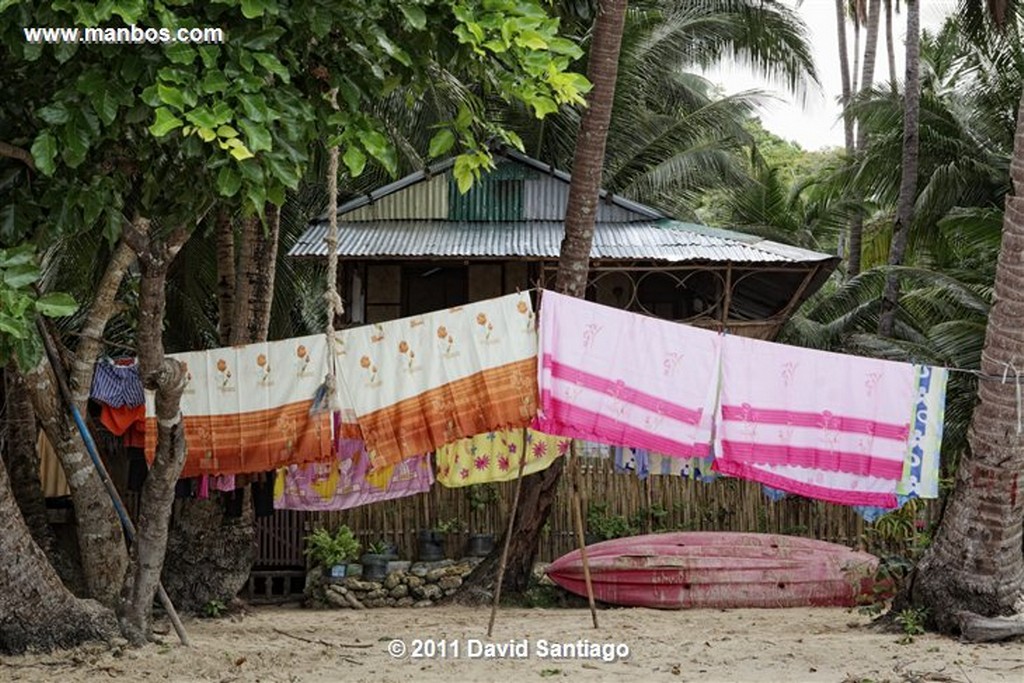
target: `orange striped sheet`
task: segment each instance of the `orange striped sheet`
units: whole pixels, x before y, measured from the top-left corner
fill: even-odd
[[[313,401],[300,401],[271,409],[224,415],[184,416],[187,458],[180,477],[186,478],[209,474],[244,474],[264,472],[291,464],[328,460],[334,457],[330,413],[308,414]],[[158,422],[154,416],[146,419],[146,457],[151,464],[155,455]]]
[[[536,414],[537,388],[536,356],[528,359],[492,368],[449,383],[360,417],[359,424],[372,459],[374,468],[392,465],[414,455],[433,451],[446,444],[493,430],[528,426]]]

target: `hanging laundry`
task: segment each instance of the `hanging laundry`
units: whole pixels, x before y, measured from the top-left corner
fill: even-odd
[[[716,435],[716,471],[751,479],[780,489],[842,503],[894,507],[896,487],[903,474],[917,381],[914,365],[830,353],[728,335],[723,345],[719,418]],[[802,491],[786,488],[803,479]]]
[[[541,306],[539,383],[541,408],[533,427],[547,433],[617,445],[645,448],[675,457],[705,456],[709,453],[721,340],[721,336],[713,332],[637,314],[546,291]]]
[[[515,294],[418,316],[344,330],[337,334],[335,351],[341,380],[376,468],[397,463],[416,454],[433,451],[446,444],[496,429],[528,426],[536,412],[536,322],[528,294]]]
[[[526,457],[523,476],[547,469],[556,459],[568,453],[571,445],[571,440],[541,433],[528,428],[494,431],[460,440],[452,444],[439,448],[435,456],[438,482],[447,487],[458,487],[491,482],[511,481],[518,477],[521,458]]]
[[[206,474],[236,474],[266,472],[283,465],[322,460],[333,457],[330,410],[311,413],[314,397],[328,372],[329,362],[326,336],[321,334],[287,340],[169,355],[187,365],[187,382],[181,401],[188,453],[181,477],[186,478]],[[151,462],[155,453],[157,429],[152,392],[146,391],[146,457]]]
[[[904,446],[901,464],[902,478],[898,480],[856,473],[827,470],[821,467],[781,464],[734,464],[720,459],[714,464],[717,470],[750,479],[787,492],[827,501],[866,508],[877,508],[873,516],[900,506],[900,499],[911,495],[922,497],[938,497],[938,462],[944,418],[943,407],[948,370],[926,366],[910,366],[916,388],[907,404],[911,406],[915,434]]]
[[[405,497],[428,491],[435,478],[428,456],[417,456],[380,469],[370,470],[371,460],[362,442],[350,439],[338,439],[337,458],[331,461],[301,465],[293,465],[279,469],[274,492],[274,508],[282,509],[315,511],[320,510],[345,510],[377,502]]]
[[[105,358],[98,361],[94,367],[94,373],[89,397],[114,408],[140,406],[145,404],[145,396],[137,362],[134,358],[113,360]]]
[[[944,424],[945,400],[949,369],[923,365],[917,365],[916,370],[918,379],[916,395],[914,401],[913,422],[908,455],[905,461],[904,473],[896,492],[902,496],[930,499],[939,498],[940,455]]]
[[[648,458],[650,475],[670,475],[679,476],[685,479],[710,483],[716,479],[717,475],[712,468],[714,458],[710,456],[702,458],[680,458],[667,456],[657,453],[651,453]]]
[[[645,449],[631,448],[627,447],[613,446],[614,466],[616,473],[634,473],[642,480],[646,479],[650,472],[650,453]]]
[[[102,425],[112,434],[120,437],[124,446],[134,448],[143,448],[145,444],[146,420],[145,406],[141,404],[133,406],[114,407],[105,403],[101,403],[99,418]]]

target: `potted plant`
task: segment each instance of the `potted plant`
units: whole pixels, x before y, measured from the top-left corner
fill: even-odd
[[[360,544],[355,538],[350,528],[341,524],[333,535],[322,527],[317,529],[305,539],[307,546],[305,552],[313,562],[324,568],[331,578],[343,578],[346,573],[346,563],[358,556]]]
[[[368,552],[361,557],[360,561],[362,568],[362,579],[369,581],[381,581],[387,576],[389,563],[393,557],[391,545],[382,540],[377,540],[367,547]]]
[[[496,488],[490,484],[482,484],[469,487],[467,493],[470,507],[473,513],[478,513],[498,501],[498,494]],[[471,533],[467,543],[467,556],[474,557],[486,557],[494,549],[494,535],[490,533]],[[476,515],[471,515],[471,523]]]
[[[418,535],[419,549],[419,560],[423,562],[439,561],[445,558],[445,545],[447,534],[465,530],[465,525],[462,520],[455,518],[439,522],[433,529],[421,530]]]

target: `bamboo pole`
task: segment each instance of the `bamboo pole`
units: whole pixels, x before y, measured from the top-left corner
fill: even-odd
[[[579,488],[579,479],[580,465],[576,439],[573,439],[570,446],[571,472],[572,506],[578,544],[584,572],[584,577],[589,605],[592,617],[593,625],[595,629],[599,628],[595,602],[583,528],[582,517],[582,508]]]
[[[134,541],[136,530],[110,477],[98,454],[94,440],[72,398],[63,367],[48,331],[41,319],[37,319],[37,325],[48,359],[56,377],[60,393],[69,409],[95,468],[112,502],[124,530],[125,535],[129,543]],[[164,588],[161,581],[157,587],[157,595],[169,618],[182,645],[189,647],[190,642],[174,606]]]
[[[520,454],[520,460],[514,497],[511,511],[509,515],[507,528],[497,576],[494,596],[488,625],[487,636],[491,637],[500,599],[501,589],[506,568],[510,542],[514,527],[515,518],[521,493],[522,481],[526,460],[526,455],[525,451]]]

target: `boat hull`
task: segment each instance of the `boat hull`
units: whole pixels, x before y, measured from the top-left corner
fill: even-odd
[[[835,544],[803,538],[769,534],[714,532],[678,532],[616,539],[587,546],[587,552],[595,598],[609,604],[667,609],[702,608],[767,608],[813,606],[854,606],[873,596],[878,559],[874,556]],[[559,558],[548,567],[547,574],[557,584],[578,595],[586,596],[581,553],[577,550]]]

